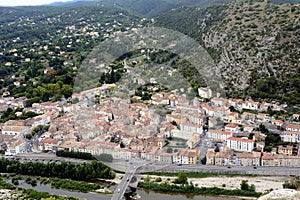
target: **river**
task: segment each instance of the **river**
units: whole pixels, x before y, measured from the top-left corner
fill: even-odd
[[[40,192],[47,192],[53,194],[64,196],[68,196],[75,197],[80,199],[95,200],[110,200],[112,196],[112,195],[107,194],[91,193],[84,193],[68,191],[67,190],[51,188],[51,186],[49,185],[44,185],[39,183],[39,181],[37,182],[37,186],[33,187],[25,182],[24,180],[20,180],[19,183],[18,187],[29,189],[33,189]],[[141,200],[156,200],[160,199],[169,200],[236,200],[236,198],[217,197],[203,196],[190,196],[174,194],[169,194],[153,192],[151,191],[137,190],[137,192],[141,198]],[[7,180],[7,182],[11,183],[11,180]]]

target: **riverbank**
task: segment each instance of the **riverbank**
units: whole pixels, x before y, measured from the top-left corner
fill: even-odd
[[[225,189],[229,190],[240,189],[240,185],[242,181],[243,180],[247,180],[249,185],[253,184],[255,187],[257,192],[261,192],[263,193],[268,192],[272,190],[281,189],[283,188],[283,182],[291,180],[291,177],[283,176],[243,176],[245,175],[239,176],[238,175],[232,176],[226,176],[221,175],[217,176],[200,178],[188,178],[188,183],[192,182],[196,187],[216,187]],[[155,181],[159,176],[162,180],[161,182],[173,183],[172,182],[178,177],[174,176],[160,176],[150,175],[149,176],[151,180],[151,181]],[[137,175],[138,181],[145,179],[148,175]]]
[[[156,191],[161,192],[169,192],[181,194],[200,195],[221,196],[219,195],[233,197],[233,196],[248,197],[255,197],[257,198],[263,194],[261,193],[253,191],[255,190],[249,189],[239,189],[229,190],[221,188],[213,187],[197,187],[191,183],[179,184],[170,184],[165,182],[161,183],[157,183],[148,181],[141,181],[138,183],[138,187],[148,190]]]

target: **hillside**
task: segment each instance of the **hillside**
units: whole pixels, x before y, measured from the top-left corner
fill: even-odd
[[[207,7],[213,5],[220,4],[230,1],[228,0],[94,0],[95,1],[107,6],[113,6],[115,7],[124,9],[129,11],[135,14],[146,17],[155,17],[160,15],[173,9],[178,8],[184,6],[192,6]],[[85,3],[93,1],[93,0],[89,0],[83,1],[85,0],[79,0],[79,1],[71,3],[69,3],[69,5],[73,4],[82,3],[81,4],[85,2]]]
[[[123,10],[118,8],[106,7],[98,3],[94,3],[86,6],[56,7],[43,6],[35,7],[22,7],[10,8],[0,7],[0,22],[1,26],[0,33],[0,88],[1,92],[9,92],[11,96],[18,97],[25,96],[29,99],[28,106],[35,102],[53,100],[58,100],[63,96],[68,97],[72,94],[73,88],[72,88],[74,79],[81,63],[93,48],[111,34],[120,31],[130,30],[135,27],[142,26],[145,22]]]
[[[263,1],[250,3],[248,2],[235,1],[230,3],[204,9],[184,7],[170,12],[157,18],[156,26],[161,26],[177,30],[197,39],[208,51],[216,62],[221,71],[223,79],[226,81],[228,95],[245,98],[250,96],[256,99],[278,100],[292,104],[299,104],[300,100],[300,68],[299,61],[300,43],[299,39],[300,35],[300,23],[299,19],[300,9],[300,5],[280,4],[267,3]]]
[[[218,5],[232,1],[230,0],[75,0],[74,2],[56,3],[50,5],[58,5],[56,6],[64,5],[62,6],[69,5],[67,6],[76,5],[84,5],[88,4],[92,2],[98,2],[104,5],[112,7],[112,6],[124,9],[132,13],[145,17],[156,17],[174,9],[179,8],[183,6],[188,6],[192,7],[195,6],[203,8],[208,7],[214,5]],[[280,4],[283,3],[292,3],[296,4],[300,0],[268,0],[271,2]]]

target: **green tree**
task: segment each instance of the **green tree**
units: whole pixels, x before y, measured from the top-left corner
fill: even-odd
[[[241,189],[242,190],[248,191],[249,189],[249,185],[247,180],[242,180],[241,185],[240,183]]]
[[[185,173],[179,173],[178,176],[179,177],[174,180],[174,183],[179,184],[187,184],[188,182],[187,174]]]

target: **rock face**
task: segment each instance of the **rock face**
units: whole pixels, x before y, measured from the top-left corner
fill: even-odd
[[[300,9],[300,4],[293,5],[289,4],[274,4],[267,1],[250,1],[242,0],[240,1],[235,1],[219,6],[210,7],[205,9],[187,8],[178,9],[167,14],[157,19],[158,26],[162,26],[180,31],[196,39],[209,53],[215,62],[219,69],[223,82],[225,82],[227,91],[230,96],[239,97],[251,97],[255,99],[274,100],[295,104],[300,101],[300,92],[299,88],[300,80],[300,39],[300,23],[299,19]]]
[[[297,200],[299,200],[300,198],[300,192],[295,190],[289,189],[278,189],[280,190],[275,190],[266,195],[263,196],[258,199],[259,200],[263,200],[280,199]]]

